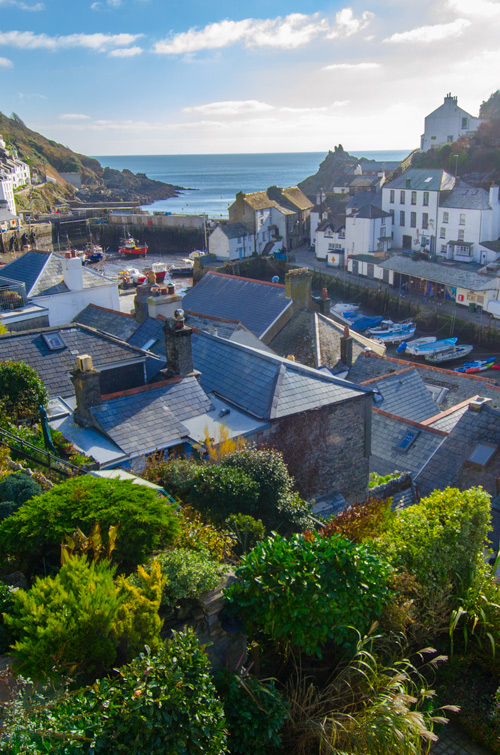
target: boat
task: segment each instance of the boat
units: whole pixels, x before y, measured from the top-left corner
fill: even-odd
[[[117,252],[121,255],[134,256],[140,256],[145,257],[148,249],[148,244],[140,244],[132,237],[128,237],[122,241]]]
[[[459,359],[465,357],[473,350],[473,346],[464,344],[464,345],[453,346],[448,349],[434,353],[429,353],[425,355],[426,362],[427,361],[438,364]]]
[[[152,267],[144,268],[142,272],[147,276],[149,272],[154,272],[157,282],[163,282],[165,278],[169,279],[170,275],[169,269],[172,266],[167,263],[161,262],[157,262],[150,265]]]
[[[368,335],[383,343],[400,343],[413,335],[416,329],[416,325],[410,320],[400,323],[395,323],[390,320],[383,320],[380,326],[375,328],[370,328],[368,331]]]
[[[474,373],[482,371],[489,369],[494,366],[494,363],[497,357],[495,356],[487,359],[481,360],[476,360],[471,362],[467,362],[462,365],[453,369],[453,371],[464,373]],[[500,365],[496,366],[496,368],[500,370]]]
[[[168,271],[170,276],[187,277],[193,275],[193,270],[194,264],[192,260],[188,259],[184,259],[182,264],[174,264],[169,266]]]
[[[340,302],[330,307],[330,312],[333,314],[345,317],[351,316],[356,314],[359,309],[359,305],[352,304]]]
[[[100,245],[90,242],[85,246],[83,264],[86,265],[95,263],[100,262],[105,260],[105,254],[103,249]]]
[[[357,332],[361,332],[373,328],[383,322],[383,316],[369,316],[361,314],[357,314],[350,318],[345,318],[351,329]]]
[[[430,336],[428,337],[423,337],[412,340],[409,345],[411,349],[436,342],[436,336]],[[405,352],[408,348],[408,342],[403,341],[396,350],[398,353]]]
[[[189,259],[193,261],[198,258],[200,258],[208,256],[208,252],[207,251],[197,250],[193,250],[188,256]]]
[[[431,342],[417,345],[417,338],[415,343],[407,343],[405,349],[406,353],[416,356],[425,356],[428,354],[433,354],[448,350],[455,345],[458,339],[455,337],[438,340]]]
[[[126,288],[130,286],[136,286],[142,284],[146,281],[146,275],[140,272],[137,268],[133,267],[129,267],[124,270],[119,272],[118,274],[121,280],[122,287]]]

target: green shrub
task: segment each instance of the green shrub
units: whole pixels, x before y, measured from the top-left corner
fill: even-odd
[[[435,491],[417,504],[405,509],[389,521],[388,527],[380,539],[380,549],[395,566],[401,566],[417,579],[424,593],[430,594],[449,589],[455,597],[463,596],[471,584],[478,564],[482,555],[490,525],[490,497],[480,486],[463,492],[448,487],[443,491]]]
[[[41,558],[57,560],[60,546],[66,534],[70,534],[78,527],[87,532],[98,522],[106,545],[106,534],[111,526],[117,525],[118,533],[113,558],[123,569],[133,570],[137,564],[145,562],[151,551],[173,541],[178,530],[178,521],[174,506],[156,497],[155,491],[144,486],[134,485],[127,481],[99,479],[89,475],[69,480],[26,502],[21,509],[0,524],[0,549],[8,553],[17,553],[25,568],[31,573],[40,567]]]
[[[180,599],[195,599],[204,592],[213,589],[220,583],[221,569],[218,563],[210,558],[208,553],[180,548],[163,552],[153,560],[159,563],[162,575],[165,580],[162,602],[168,605],[175,605]]]
[[[0,582],[0,654],[6,653],[14,638],[14,634],[5,621],[4,615],[10,615],[14,605],[14,599],[15,589]]]
[[[211,558],[219,562],[232,562],[234,541],[232,535],[226,530],[203,521],[201,514],[190,506],[183,505],[179,514],[179,522],[180,528],[173,547],[190,549],[208,553]]]
[[[222,703],[217,697],[210,673],[208,660],[192,632],[174,634],[173,638],[155,654],[147,653],[138,657],[129,665],[121,667],[119,675],[99,680],[92,686],[51,703],[36,700],[34,706],[21,698],[12,706],[2,733],[2,752],[6,755],[25,753],[60,755],[116,755],[120,753],[138,755],[223,755],[227,753],[225,725]]]
[[[21,505],[33,497],[42,493],[42,488],[32,477],[21,472],[16,472],[7,476],[0,484],[0,501],[5,502],[14,502]]]
[[[248,513],[255,512],[259,493],[257,483],[240,469],[227,468],[222,465],[204,465],[196,468],[195,474],[189,494],[189,500],[195,507],[215,521],[221,523],[231,514],[241,512]]]
[[[250,550],[265,537],[265,528],[262,522],[248,515],[242,514],[233,514],[227,518],[226,524],[230,532],[232,532],[236,540],[236,544],[234,550],[239,555],[245,554]]]
[[[9,361],[0,363],[0,404],[7,415],[15,420],[37,418],[39,410],[39,405],[46,405],[48,398],[48,393],[39,375],[33,368],[22,362]]]
[[[22,505],[13,501],[2,501],[0,504],[0,521],[2,521],[18,511],[21,506]]]
[[[161,626],[158,616],[162,585],[159,569],[153,570],[150,578],[144,574],[149,591],[142,595],[122,576],[114,583],[115,568],[106,561],[88,563],[85,557],[69,556],[56,576],[37,579],[30,591],[19,590],[14,593],[11,614],[5,614],[5,622],[18,639],[12,647],[17,669],[35,679],[53,675],[82,673],[92,678],[111,668],[117,658],[119,647],[124,654],[128,648],[132,656],[146,645],[158,646]]]
[[[236,573],[239,580],[226,589],[225,593],[252,634],[260,630],[276,641],[298,646],[308,654],[320,656],[323,643],[333,639],[336,643],[351,645],[356,639],[353,628],[363,635],[379,616],[388,596],[389,565],[375,553],[371,545],[353,543],[339,537],[326,538],[315,535],[294,535],[288,540],[278,535],[269,538],[255,547],[243,560]]]
[[[148,461],[142,476],[147,480],[163,487],[169,494],[182,500],[187,500],[187,495],[189,491],[198,465],[195,461],[190,459],[176,458],[163,459],[153,455]]]
[[[281,730],[287,717],[287,711],[283,700],[272,681],[261,681],[249,675],[243,677],[238,674],[218,672],[215,677],[216,688],[223,701],[228,731],[228,742],[230,755],[265,755],[281,751]]]

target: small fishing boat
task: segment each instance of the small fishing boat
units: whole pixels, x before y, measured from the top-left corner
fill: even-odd
[[[330,307],[330,313],[344,317],[354,316],[359,310],[359,305],[340,302]]]
[[[415,324],[410,320],[400,323],[395,323],[390,320],[383,320],[380,326],[375,328],[370,328],[368,331],[368,335],[383,343],[400,343],[413,335],[416,329]]]
[[[165,278],[169,279],[170,275],[169,268],[170,270],[171,265],[163,262],[156,262],[151,265],[151,267],[143,269],[143,272],[147,278],[148,272],[154,272],[157,282],[163,282]]]
[[[122,241],[117,252],[121,255],[126,255],[130,257],[135,256],[140,256],[145,257],[148,249],[148,244],[140,244],[132,237],[128,237]]]
[[[105,260],[105,254],[103,249],[100,245],[89,242],[85,247],[83,264],[85,265],[97,263]]]
[[[350,318],[345,318],[350,327],[357,332],[361,332],[375,327],[384,321],[382,316],[369,316],[361,314],[357,314]]]
[[[170,276],[185,277],[192,276],[194,264],[192,260],[188,259],[183,259],[182,264],[174,264],[169,266],[168,271]]]
[[[496,359],[496,356],[486,359],[482,360],[478,360],[467,362],[460,366],[453,369],[453,371],[470,374],[471,373],[475,373],[489,369],[493,367]],[[500,365],[496,366],[496,368],[500,369]]]
[[[409,345],[405,340],[400,344],[396,350],[399,353],[407,351],[408,347],[413,349],[436,342],[436,336],[430,336],[428,337],[423,337],[411,340]],[[412,351],[407,353],[413,353]]]
[[[208,252],[207,251],[197,250],[193,250],[188,256],[189,259],[194,261],[195,259],[204,257],[208,256]]]
[[[146,275],[142,273],[136,268],[132,267],[129,267],[122,271],[118,274],[121,281],[119,285],[124,288],[132,286],[136,286],[142,284],[146,281]]]
[[[426,361],[436,364],[457,360],[466,356],[473,350],[473,346],[464,344],[464,345],[453,346],[446,350],[435,353],[429,353],[425,355]]]
[[[435,354],[449,349],[455,345],[458,339],[455,337],[438,340],[431,342],[417,345],[417,338],[414,343],[412,342],[406,344],[406,353],[416,356],[425,356],[428,354]]]

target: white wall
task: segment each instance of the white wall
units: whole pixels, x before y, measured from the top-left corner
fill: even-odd
[[[425,122],[424,133],[421,138],[421,151],[427,151],[453,141],[456,141],[459,137],[472,131],[476,131],[481,122],[479,118],[474,117],[458,106],[456,98],[447,96],[443,104],[432,113],[425,118]]]
[[[102,307],[120,311],[120,304],[117,284],[113,283],[108,286],[103,286],[47,296],[32,297],[31,301],[39,306],[46,307],[49,311],[49,321],[51,326],[56,326],[69,323],[77,314],[89,304],[93,304]]]
[[[226,260],[233,260],[251,256],[254,251],[254,237],[252,233],[235,238],[228,238],[220,226],[212,232],[209,238],[209,252],[215,255],[217,259]]]
[[[329,229],[324,229],[326,230],[316,232],[315,249],[315,255],[317,259],[324,260],[328,258],[328,254],[332,252],[342,252],[345,248],[345,235],[343,230],[339,232],[334,232]]]
[[[6,200],[8,209],[11,214],[16,215],[16,208],[13,190],[13,182],[11,178],[0,178],[0,199]]]
[[[436,227],[438,220],[438,208],[439,192],[435,191],[426,192],[422,190],[416,190],[416,203],[412,204],[413,189],[393,189],[395,201],[391,202],[391,189],[383,187],[382,192],[382,209],[388,212],[394,211],[393,236],[393,248],[403,248],[403,235],[412,237],[412,249],[420,250],[420,236],[436,236]],[[428,228],[424,230],[422,217],[425,212],[428,216]],[[416,212],[416,227],[411,226],[411,212]],[[404,212],[404,225],[401,225],[400,212]],[[424,194],[428,194],[428,205],[424,205]],[[402,199],[402,191],[404,196],[404,203]],[[436,243],[439,243],[439,238],[436,238]]]

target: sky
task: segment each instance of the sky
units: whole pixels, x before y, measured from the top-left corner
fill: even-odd
[[[92,155],[238,153],[273,152],[325,152],[340,143],[349,151],[418,148],[425,116],[439,106],[448,92],[458,97],[459,106],[477,116],[481,102],[500,87],[500,0],[362,0],[350,3],[322,0],[253,0],[252,4],[225,0],[0,0],[0,110],[8,116],[14,111],[31,128],[82,153]]]

